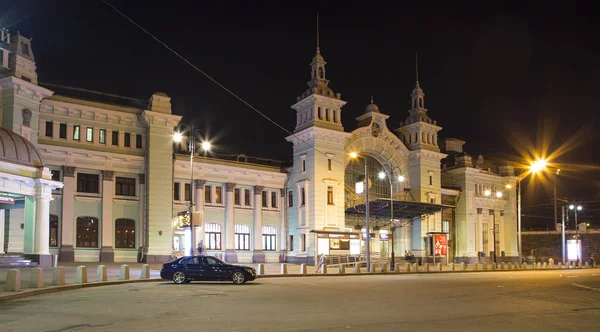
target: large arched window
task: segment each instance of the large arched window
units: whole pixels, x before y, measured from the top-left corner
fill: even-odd
[[[98,248],[98,241],[99,219],[94,217],[84,216],[86,217],[77,217],[77,237],[76,246],[82,248]]]
[[[235,224],[235,250],[250,250],[250,226],[246,225]]]
[[[135,248],[135,221],[131,219],[120,218],[115,220],[115,248]]]
[[[263,250],[266,251],[275,251],[276,249],[276,237],[277,231],[276,227],[272,226],[263,226],[262,228],[263,246]]]
[[[221,225],[216,223],[205,223],[205,239],[204,244],[207,250],[221,250]]]
[[[56,215],[50,215],[49,220],[50,227],[49,232],[49,246],[52,247],[57,247],[58,245],[58,235],[59,225],[58,216]]]

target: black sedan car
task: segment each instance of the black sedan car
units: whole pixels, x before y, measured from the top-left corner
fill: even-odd
[[[252,281],[256,279],[256,270],[250,267],[233,265],[226,263],[215,257],[207,256],[187,256],[179,258],[171,262],[163,264],[160,275],[162,279],[172,280],[177,284],[189,283],[193,281],[231,281],[236,284],[242,284],[248,281]]]

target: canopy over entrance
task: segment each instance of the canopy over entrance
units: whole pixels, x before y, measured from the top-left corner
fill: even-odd
[[[426,215],[430,215],[441,211],[445,209],[453,209],[455,206],[400,200],[393,200],[393,219],[412,219]],[[369,214],[371,217],[386,218],[391,218],[392,206],[390,199],[376,199],[369,202]],[[366,206],[364,203],[354,206],[350,206],[345,210],[346,215],[355,216],[364,215]]]

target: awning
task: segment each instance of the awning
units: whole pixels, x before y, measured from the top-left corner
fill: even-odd
[[[393,200],[393,219],[412,219],[426,215],[430,215],[441,211],[445,209],[452,209],[455,207],[450,205],[435,204],[419,202],[398,200]],[[369,202],[369,215],[374,217],[387,218],[391,218],[391,208],[392,204],[390,199],[377,199]],[[364,216],[366,205],[364,204],[359,204],[359,205],[348,207],[345,212],[347,215],[360,216]]]

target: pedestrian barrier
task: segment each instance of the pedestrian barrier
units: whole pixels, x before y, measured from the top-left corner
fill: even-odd
[[[300,274],[305,275],[307,274],[307,269],[306,264],[301,264],[300,267]],[[263,273],[264,275],[264,270]]]
[[[12,292],[16,292],[20,291],[21,286],[20,281],[20,270],[16,269],[10,269],[8,271],[5,283],[4,290],[7,291]]]
[[[143,264],[141,270],[140,275],[140,279],[149,279],[150,277],[150,268],[148,264]]]
[[[506,265],[508,266],[507,269],[509,270],[513,270],[513,264],[514,263],[510,262]]]
[[[97,267],[96,280],[98,282],[108,281],[107,280],[107,270],[105,265],[100,265]]]
[[[500,270],[506,270],[506,266],[504,262],[501,262],[500,266]]]
[[[436,263],[435,267],[435,271],[439,271],[437,272],[441,271],[441,263]]]
[[[54,267],[53,269],[53,273],[52,284],[55,285],[65,285],[65,280],[64,267],[60,266],[58,267]]]
[[[320,273],[325,274],[329,273],[328,272],[327,269],[327,265],[322,265],[320,271]]]
[[[87,267],[85,266],[78,266],[76,272],[76,278],[75,282],[81,284],[87,283]]]
[[[280,268],[280,272],[282,275],[286,275],[288,274],[287,271],[287,265],[288,264],[282,263]]]
[[[120,280],[129,280],[130,278],[129,270],[129,266],[126,264],[122,264],[120,268]]]
[[[562,262],[559,261],[557,267],[558,269],[562,269],[563,267]]]
[[[580,260],[577,265],[578,268],[582,268],[582,263]]]
[[[44,273],[43,269],[38,267],[39,268],[34,268],[31,270],[30,281],[30,287],[33,288],[44,288]]]

